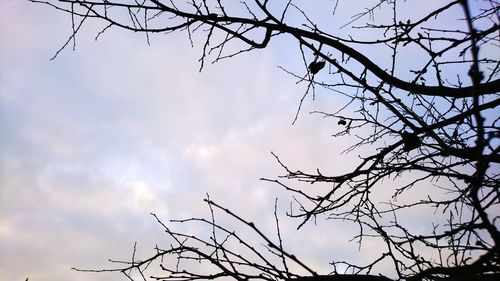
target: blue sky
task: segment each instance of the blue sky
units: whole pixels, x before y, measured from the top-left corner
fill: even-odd
[[[162,237],[161,229],[148,214],[154,211],[164,220],[208,215],[208,208],[202,202],[206,192],[216,201],[257,223],[272,235],[274,229],[272,213],[275,197],[280,197],[281,215],[291,198],[278,187],[258,180],[262,177],[274,178],[283,172],[270,153],[275,152],[291,167],[310,170],[320,167],[324,173],[345,170],[354,163],[350,156],[338,154],[351,143],[348,139],[332,139],[336,122],[306,113],[312,110],[328,110],[341,106],[342,98],[330,92],[321,93],[314,102],[307,100],[297,124],[290,125],[305,87],[276,67],[280,66],[302,73],[301,57],[290,41],[279,40],[269,48],[206,66],[202,73],[198,72],[201,41],[192,49],[185,33],[153,37],[148,47],[143,35],[114,30],[105,33],[97,42],[93,40],[98,29],[93,23],[83,28],[77,39],[77,51],[67,48],[53,61],[49,60],[71,33],[70,18],[50,8],[21,1],[0,0],[0,280],[24,280],[28,275],[33,281],[86,280],[123,280],[122,275],[92,275],[70,271],[71,267],[94,268],[106,267],[108,258],[122,259],[130,256],[134,241],[139,241],[140,254],[147,254]],[[328,264],[334,257],[362,260],[368,255],[358,253],[356,244],[346,245],[353,233],[349,228],[334,228],[322,221],[293,233],[298,223],[283,216],[281,220],[285,234],[285,244],[320,272],[329,273]],[[367,242],[367,252],[377,252],[378,245]],[[323,233],[335,233],[335,242]],[[325,11],[315,10],[319,20]]]

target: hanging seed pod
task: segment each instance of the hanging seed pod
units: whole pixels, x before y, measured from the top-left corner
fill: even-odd
[[[314,61],[310,63],[308,67],[311,73],[314,74],[318,73],[324,67],[326,63],[325,61]]]
[[[421,141],[417,134],[413,133],[405,132],[402,133],[402,138],[404,146],[404,150],[406,151],[410,151],[417,148],[421,146]]]

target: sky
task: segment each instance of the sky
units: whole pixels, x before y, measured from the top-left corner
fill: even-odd
[[[291,165],[311,168],[331,161],[325,155],[334,156],[339,150],[329,137],[333,131],[326,120],[304,114],[295,125],[291,125],[303,89],[276,66],[294,66],[276,49],[242,55],[227,61],[209,65],[199,74],[200,47],[191,48],[186,35],[181,33],[152,38],[151,46],[147,46],[144,36],[115,30],[107,33],[96,42],[93,25],[81,31],[76,50],[66,49],[54,60],[49,60],[70,35],[70,17],[47,7],[19,1],[1,0],[0,9],[0,279],[48,281],[69,280],[125,280],[121,274],[91,274],[72,271],[70,267],[103,268],[109,265],[107,258],[121,259],[130,257],[134,242],[138,241],[139,253],[148,254],[163,237],[162,230],[148,213],[154,212],[165,220],[208,215],[208,209],[202,202],[208,192],[211,198],[247,218],[261,223],[273,234],[273,199],[283,193],[279,187],[259,180],[262,176],[273,178],[283,173],[270,151],[275,152]],[[317,253],[324,247],[325,238],[319,237],[305,251],[305,258],[327,267],[326,254]],[[303,233],[291,235],[290,241],[310,239]],[[335,102],[329,97],[318,97],[317,102]],[[280,205],[288,205],[287,197],[281,197]],[[303,112],[313,109],[308,102]],[[290,221],[290,229],[296,228],[296,222]],[[282,223],[287,223],[282,211]]]
[[[71,18],[48,7],[16,0],[0,0],[0,280],[25,280],[29,275],[30,281],[89,280],[126,280],[121,274],[94,274],[75,272],[71,268],[105,268],[110,266],[108,259],[125,259],[130,257],[134,243],[138,240],[139,254],[147,255],[164,236],[160,227],[149,214],[153,212],[165,220],[209,216],[209,211],[202,201],[208,192],[212,199],[259,225],[270,234],[274,233],[273,207],[275,198],[279,197],[280,219],[285,235],[285,245],[320,272],[326,274],[333,256],[363,260],[355,242],[346,247],[353,234],[351,228],[335,229],[335,242],[318,229],[331,229],[324,221],[293,232],[299,222],[288,218],[283,214],[291,198],[279,186],[260,181],[261,177],[274,178],[284,173],[270,152],[275,153],[291,167],[312,170],[319,166],[329,173],[345,169],[355,162],[348,156],[338,154],[350,144],[349,139],[338,140],[330,137],[335,131],[335,122],[306,112],[336,108],[344,101],[330,92],[317,95],[315,102],[307,98],[297,123],[291,124],[304,89],[294,78],[280,70],[278,65],[296,71],[304,71],[300,55],[290,41],[279,40],[268,49],[245,54],[214,64],[207,64],[202,72],[198,71],[202,40],[192,49],[185,33],[153,36],[149,47],[144,36],[114,29],[93,41],[99,29],[93,24],[84,27],[78,37],[75,52],[66,47],[55,60],[49,60],[71,34]],[[179,226],[183,231],[193,231],[187,226]],[[375,252],[378,245],[367,245]]]

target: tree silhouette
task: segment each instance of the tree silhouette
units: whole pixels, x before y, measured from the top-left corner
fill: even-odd
[[[305,85],[305,93],[300,101],[294,123],[298,116],[304,99],[318,90],[332,91],[344,96],[347,103],[335,112],[314,112],[334,120],[340,129],[333,137],[354,136],[359,140],[344,152],[352,153],[368,146],[373,153],[361,157],[353,170],[344,174],[326,175],[319,170],[307,172],[290,168],[275,154],[285,173],[276,179],[262,179],[275,183],[295,196],[289,215],[300,220],[299,227],[319,216],[354,223],[360,228],[356,240],[377,239],[385,246],[385,251],[364,266],[343,261],[332,262],[332,274],[321,276],[283,247],[277,216],[275,212],[277,238],[269,238],[256,225],[206,197],[211,217],[172,221],[171,223],[201,223],[213,229],[209,238],[194,236],[173,230],[156,217],[173,243],[167,249],[156,248],[156,253],[145,259],[136,259],[135,253],[130,261],[116,261],[117,268],[85,271],[102,272],[122,272],[132,280],[188,280],[230,278],[242,280],[496,280],[500,277],[499,190],[499,78],[500,9],[497,0],[467,1],[440,1],[440,6],[421,15],[407,11],[421,11],[425,2],[379,0],[348,19],[345,26],[359,29],[356,35],[338,36],[336,30],[315,23],[305,9],[292,1],[154,0],[29,0],[33,2],[47,4],[71,15],[72,34],[54,57],[73,43],[82,25],[88,21],[100,21],[104,27],[97,37],[114,28],[145,33],[147,42],[154,33],[186,32],[191,40],[197,33],[205,37],[200,60],[201,69],[207,59],[216,62],[242,53],[266,48],[275,37],[282,36],[298,46],[304,66],[302,73],[287,72]],[[436,214],[431,230],[412,230],[407,212],[433,208]],[[254,242],[215,221],[218,211],[249,228],[259,242]],[[293,187],[294,183],[328,184],[328,190],[321,194],[309,189]],[[376,265],[391,262],[394,271],[390,279],[373,272]],[[326,1],[335,18],[337,6],[349,4],[338,1]],[[417,54],[418,62],[408,67],[407,54]],[[381,190],[385,197],[381,204],[373,195]],[[205,265],[202,271],[193,270],[192,264]],[[159,273],[147,274],[153,267],[161,269]],[[422,186],[428,187],[429,193],[421,191]],[[297,268],[308,274],[296,274]],[[320,5],[319,1],[303,5]]]

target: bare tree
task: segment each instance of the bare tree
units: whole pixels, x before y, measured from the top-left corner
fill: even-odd
[[[277,238],[272,239],[255,225],[207,198],[211,219],[193,218],[172,223],[201,223],[213,229],[209,238],[176,232],[156,218],[172,241],[170,248],[157,250],[150,258],[120,262],[118,268],[91,271],[120,271],[133,280],[132,270],[143,280],[189,280],[231,277],[237,280],[390,280],[372,271],[379,263],[390,262],[394,269],[393,278],[407,280],[496,280],[500,277],[499,190],[499,79],[500,7],[496,0],[465,1],[439,1],[442,5],[421,15],[400,12],[425,4],[408,1],[380,0],[347,20],[346,26],[360,31],[341,38],[331,27],[317,25],[306,9],[292,1],[154,0],[29,0],[52,6],[71,15],[72,34],[54,57],[71,44],[75,47],[76,37],[83,23],[94,20],[104,24],[97,37],[114,28],[145,33],[148,44],[151,35],[185,31],[191,39],[200,35],[204,38],[200,62],[201,69],[207,60],[215,62],[243,53],[265,48],[278,36],[286,36],[297,48],[304,65],[302,73],[286,71],[306,87],[299,104],[296,119],[305,98],[319,91],[333,91],[346,97],[344,106],[329,112],[315,112],[333,120],[341,128],[333,137],[354,136],[359,140],[345,151],[350,153],[368,145],[373,153],[362,157],[352,172],[336,175],[325,175],[320,170],[305,172],[289,167],[275,154],[277,160],[284,170],[284,175],[275,179],[263,179],[277,184],[294,195],[293,207],[288,215],[300,219],[299,227],[317,217],[352,222],[360,228],[356,238],[360,243],[365,239],[379,239],[386,249],[369,264],[359,265],[341,261],[332,262],[332,275],[320,276],[283,247],[276,212]],[[412,230],[404,219],[405,211],[433,208],[436,214],[432,229],[426,232]],[[247,238],[216,222],[216,211],[223,212],[251,230],[260,242],[250,243]],[[330,189],[321,195],[310,189],[292,187],[296,183],[328,184]],[[406,66],[404,55],[409,52],[418,55],[419,65]],[[210,264],[202,274],[189,268],[191,262]],[[327,1],[334,17],[339,6],[349,3]],[[161,269],[161,274],[149,277],[146,273],[153,264]],[[387,54],[382,60],[368,52],[369,47]],[[373,197],[381,188],[386,196],[381,204]],[[308,273],[305,277],[294,273],[290,264]],[[422,186],[433,187],[428,195],[417,190]],[[167,262],[169,257],[177,261],[172,265]],[[241,50],[241,41],[248,47]],[[382,13],[391,17],[377,17]]]

